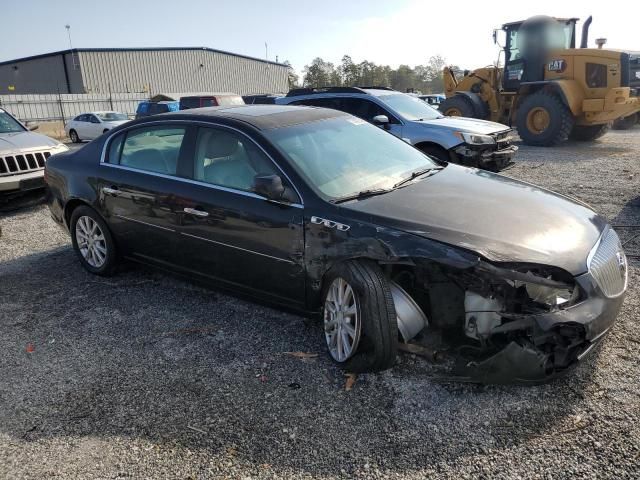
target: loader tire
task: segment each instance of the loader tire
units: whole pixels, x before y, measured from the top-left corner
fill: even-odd
[[[606,134],[609,130],[609,124],[605,124],[603,125],[579,126],[578,125],[574,126],[570,136],[571,140],[582,141],[592,141],[597,139],[601,137]]]
[[[640,115],[636,113],[626,117],[617,119],[613,123],[612,128],[616,130],[627,130],[632,128],[640,119]]]
[[[525,144],[535,146],[555,146],[567,140],[574,127],[574,118],[570,110],[557,95],[544,91],[538,91],[525,98],[518,108],[516,116],[516,124],[519,136]]]
[[[439,105],[439,109],[442,114],[446,116],[455,116],[476,118],[476,112],[472,101],[462,95],[456,95],[446,99]]]

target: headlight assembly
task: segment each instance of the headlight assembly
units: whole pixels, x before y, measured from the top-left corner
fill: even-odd
[[[470,133],[460,132],[456,132],[456,135],[463,140],[468,144],[475,145],[486,145],[495,144],[496,142],[495,138],[489,135],[476,134]]]
[[[577,288],[570,289],[568,288],[555,288],[533,283],[524,283],[528,295],[532,301],[552,307],[561,306],[576,299],[578,293]]]

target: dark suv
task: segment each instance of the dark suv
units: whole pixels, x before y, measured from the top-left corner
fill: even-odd
[[[459,117],[446,117],[419,98],[384,87],[332,87],[334,88],[313,89],[307,88],[291,90],[286,97],[276,99],[276,104],[303,105],[330,108],[346,112],[382,127],[431,156],[447,161],[494,171],[499,171],[512,163],[512,159],[518,148],[512,144],[512,128],[501,124],[482,120]]]

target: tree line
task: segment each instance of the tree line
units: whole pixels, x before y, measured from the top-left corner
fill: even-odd
[[[427,93],[441,93],[444,89],[442,74],[443,68],[446,64],[446,60],[440,55],[432,56],[425,65],[419,65],[413,68],[407,65],[400,65],[396,70],[387,65],[379,65],[366,60],[356,64],[349,55],[344,55],[340,64],[335,65],[320,58],[316,58],[304,68],[302,86],[306,87],[319,88],[334,86],[386,86],[402,92],[413,91]],[[298,76],[293,73],[289,77],[290,87],[298,86],[299,82]]]

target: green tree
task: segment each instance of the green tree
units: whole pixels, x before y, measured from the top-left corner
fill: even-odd
[[[342,58],[341,64],[338,69],[342,81],[342,85],[347,86],[355,86],[360,84],[361,72],[359,66],[355,64],[350,56],[346,55]]]
[[[303,85],[306,87],[319,88],[331,86],[339,77],[333,64],[325,61],[322,58],[318,57],[312,61],[310,65],[306,65],[303,72],[304,76]]]

